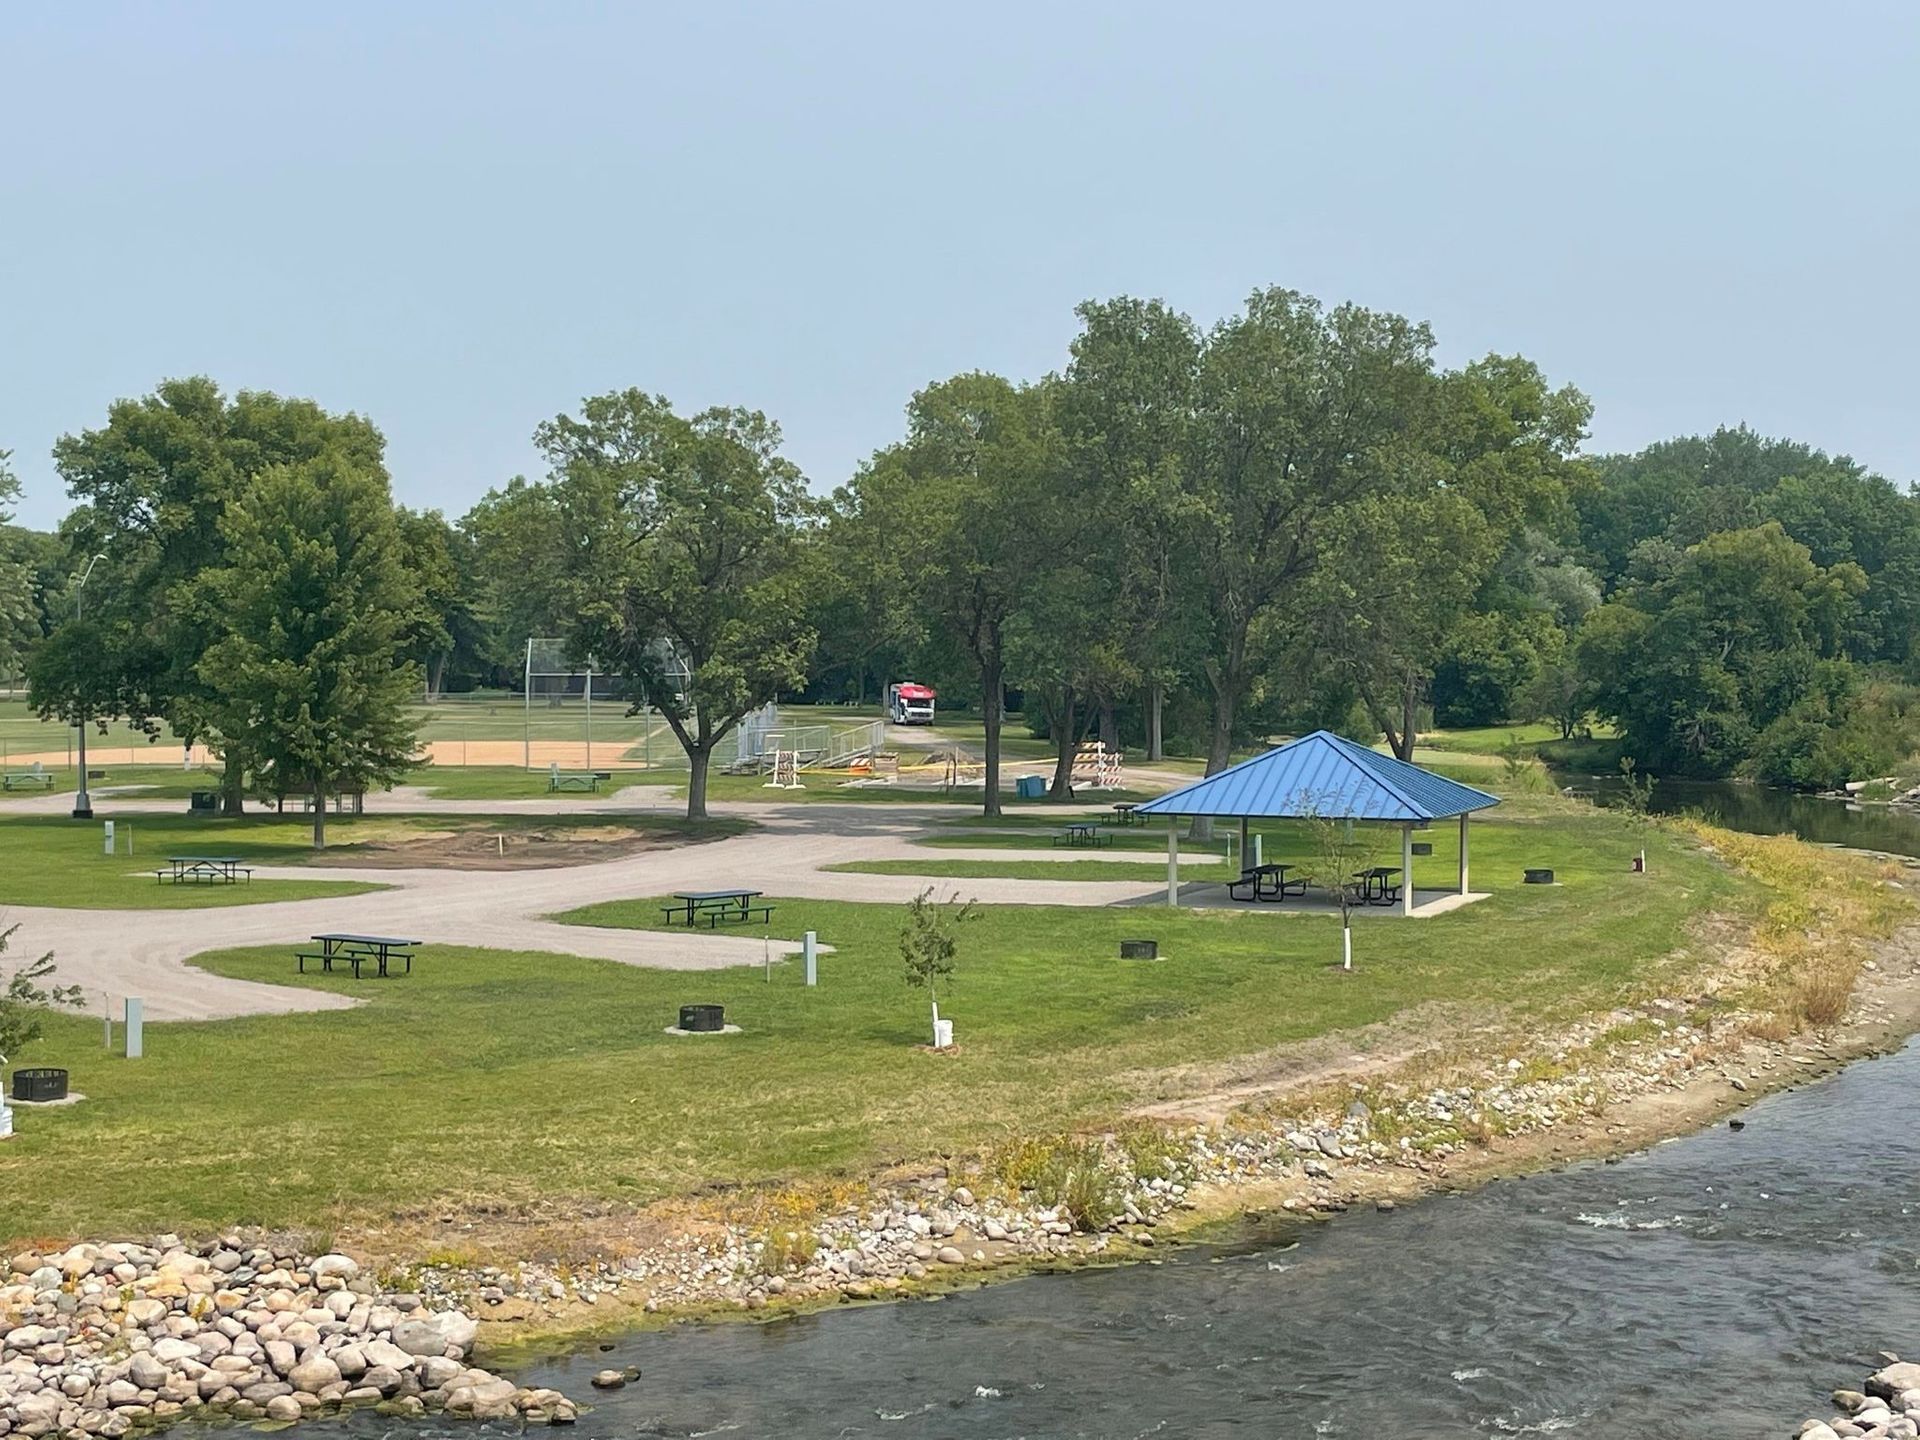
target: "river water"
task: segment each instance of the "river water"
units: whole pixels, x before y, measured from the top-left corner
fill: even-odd
[[[520,1367],[515,1377],[594,1399],[579,1433],[592,1436],[886,1437],[891,1440],[1039,1437],[1404,1437],[1530,1434],[1691,1437],[1790,1435],[1836,1385],[1857,1385],[1879,1347],[1920,1349],[1920,1132],[1913,1122],[1920,1048],[1912,1048],[1752,1106],[1739,1132],[1723,1126],[1612,1164],[1592,1163],[1414,1203],[1392,1213],[1360,1212],[1235,1247],[1174,1252],[1162,1263],[1018,1279],[933,1302],[851,1307],[782,1322],[676,1327]],[[474,1428],[435,1421],[403,1427],[366,1416],[317,1428],[339,1433],[471,1436]],[[596,1369],[633,1365],[644,1377],[625,1391],[597,1396],[587,1382]]]
[[[1920,812],[1879,803],[1852,802],[1734,781],[1693,781],[1664,779],[1655,784],[1650,807],[1658,813],[1696,813],[1730,829],[1765,834],[1793,833],[1812,842],[1920,856]],[[1618,777],[1554,772],[1556,784],[1604,803],[1617,803],[1622,787]]]

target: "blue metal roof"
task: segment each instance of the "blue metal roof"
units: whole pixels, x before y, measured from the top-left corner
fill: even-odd
[[[1497,797],[1322,730],[1308,735],[1136,807],[1136,815],[1346,819],[1399,822],[1436,821],[1499,804]]]

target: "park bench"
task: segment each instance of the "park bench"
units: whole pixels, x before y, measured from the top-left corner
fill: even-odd
[[[187,884],[191,883],[228,884],[244,880],[250,884],[251,868],[241,864],[241,857],[213,856],[168,856],[168,868],[154,871],[157,883]]]
[[[673,898],[676,903],[662,907],[665,923],[683,923],[691,927],[704,918],[710,930],[723,921],[745,923],[757,916],[764,923],[770,923],[774,907],[769,903],[753,904],[763,893],[756,890],[723,889],[698,892],[676,892]]]
[[[410,975],[413,956],[421,942],[413,939],[346,933],[325,933],[309,937],[320,944],[320,950],[296,951],[297,970],[302,974],[308,961],[316,962],[324,973],[332,973],[335,964],[350,965],[356,980],[361,978],[363,966],[374,966],[376,978],[390,978],[391,962],[404,961],[404,974]]]
[[[597,793],[600,782],[612,780],[611,772],[585,772],[569,773],[556,771],[549,775],[549,792],[575,791]]]
[[[10,772],[0,776],[0,787],[7,791],[31,788],[52,789],[54,782],[54,775],[37,765],[30,770],[17,772]]]

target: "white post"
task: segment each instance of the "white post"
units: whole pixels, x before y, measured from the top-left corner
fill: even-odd
[[[1460,817],[1459,826],[1458,891],[1463,897],[1469,893],[1469,815],[1464,813]]]
[[[1410,823],[1403,825],[1402,846],[1402,915],[1411,915],[1414,907],[1413,862],[1413,825]]]
[[[533,640],[530,636],[527,642],[523,684],[523,770],[531,772],[530,742],[531,734],[531,668]]]
[[[803,952],[805,971],[805,984],[809,987],[817,986],[817,932],[810,930],[803,933]]]
[[[1263,835],[1257,833],[1252,836],[1252,847],[1251,868],[1257,869],[1264,863],[1263,852]]]
[[[126,1057],[130,1059],[143,1057],[143,1000],[138,997],[128,997],[125,1001],[125,1033]]]
[[[115,854],[115,822],[107,819],[104,823],[103,853],[109,857]]]
[[[1170,816],[1168,822],[1167,881],[1167,902],[1169,906],[1177,907],[1179,903],[1179,853],[1178,818]]]

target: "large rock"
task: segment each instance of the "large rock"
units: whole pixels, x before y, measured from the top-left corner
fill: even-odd
[[[132,1356],[126,1376],[141,1389],[156,1389],[165,1383],[170,1373],[162,1363],[150,1353],[143,1352]]]
[[[429,1390],[436,1390],[445,1386],[466,1368],[456,1361],[437,1354],[418,1360],[416,1371],[423,1386]]]
[[[318,1352],[310,1352],[289,1372],[288,1379],[298,1390],[317,1395],[329,1386],[340,1384],[342,1380],[342,1372],[333,1360]]]
[[[459,1312],[420,1313],[401,1321],[393,1329],[393,1343],[408,1354],[418,1357],[441,1356],[451,1352],[464,1356],[471,1348],[477,1334],[477,1322]]]
[[[170,1309],[163,1301],[147,1297],[139,1297],[128,1302],[124,1312],[128,1322],[143,1328],[154,1325],[165,1319]]]
[[[1920,1388],[1920,1363],[1902,1362],[1889,1365],[1872,1375],[1866,1382],[1865,1388],[1868,1394],[1887,1399],[1891,1399],[1910,1389]]]
[[[518,1387],[510,1380],[492,1379],[477,1384],[460,1386],[448,1392],[445,1408],[454,1415],[469,1415],[478,1420],[504,1418],[512,1414]]]
[[[415,1364],[415,1357],[388,1341],[375,1339],[364,1343],[357,1347],[366,1368],[385,1367],[400,1371],[412,1369]],[[346,1372],[344,1364],[342,1370],[344,1376]]]
[[[404,1378],[401,1370],[385,1365],[378,1365],[369,1368],[361,1378],[361,1386],[375,1390],[383,1397],[392,1396],[402,1388]]]
[[[309,1267],[309,1272],[316,1281],[330,1278],[349,1281],[357,1277],[360,1269],[359,1263],[344,1254],[330,1253],[316,1258]]]
[[[162,1363],[169,1366],[174,1366],[185,1360],[199,1358],[199,1347],[196,1342],[185,1339],[168,1337],[156,1341],[151,1348],[151,1354]]]

